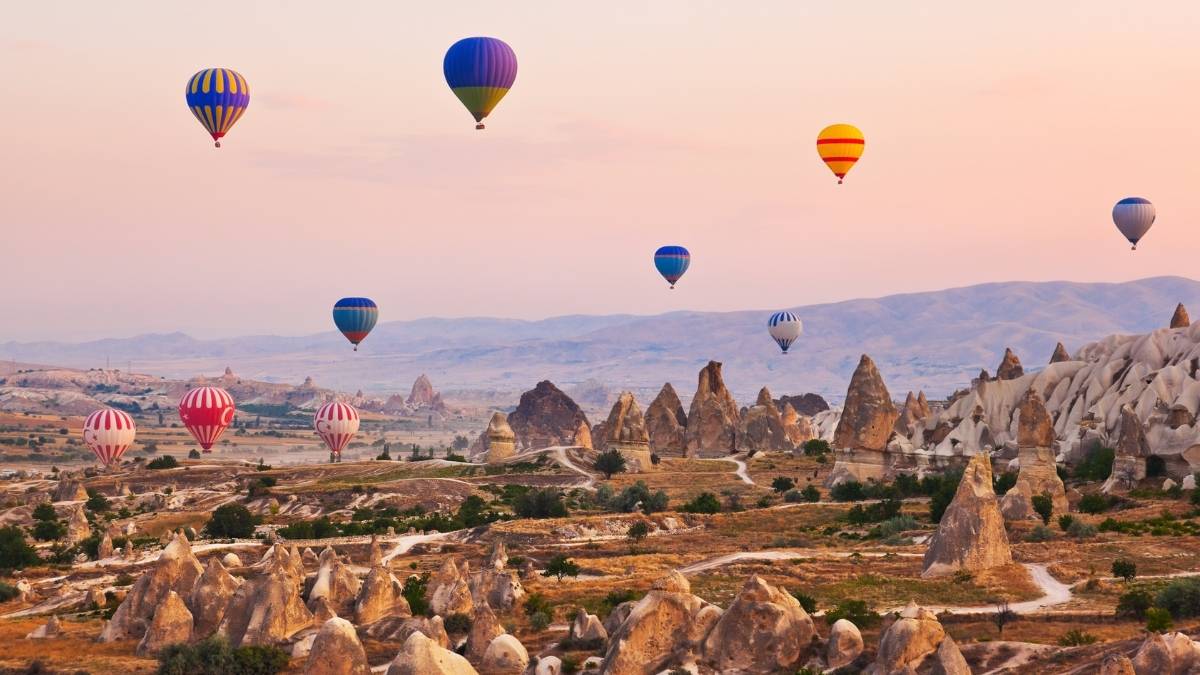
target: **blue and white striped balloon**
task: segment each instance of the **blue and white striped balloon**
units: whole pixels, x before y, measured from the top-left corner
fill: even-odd
[[[1113,209],[1112,215],[1114,222],[1119,230],[1132,244],[1132,250],[1136,250],[1137,244],[1155,222],[1156,212],[1154,205],[1148,200],[1138,197],[1128,197],[1117,202]]]
[[[802,332],[802,323],[796,315],[788,311],[780,311],[772,315],[768,321],[768,330],[770,335],[779,346],[785,355],[789,348]]]

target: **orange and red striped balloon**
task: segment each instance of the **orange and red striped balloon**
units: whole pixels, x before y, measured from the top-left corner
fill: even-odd
[[[846,124],[835,124],[827,127],[820,132],[817,139],[817,152],[829,168],[838,177],[840,185],[845,176],[862,155],[865,145],[865,140],[861,131],[852,125]]]

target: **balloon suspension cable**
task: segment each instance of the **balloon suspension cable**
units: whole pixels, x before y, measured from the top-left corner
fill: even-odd
[[[485,125],[482,123],[478,123],[475,127],[476,130],[481,130],[485,129]]]

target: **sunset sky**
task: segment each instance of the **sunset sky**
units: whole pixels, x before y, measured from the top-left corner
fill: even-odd
[[[7,8],[0,30],[3,111],[0,174],[0,341],[112,337],[181,330],[200,337],[331,330],[330,305],[343,295],[367,295],[380,303],[381,320],[482,315],[527,318],[576,313],[653,313],[672,310],[774,309],[826,301],[1005,280],[1117,281],[1166,274],[1196,277],[1200,213],[1200,3],[1192,1],[788,2],[206,2],[21,3]],[[440,61],[451,42],[471,34],[501,37],[515,49],[520,64],[515,86],[480,133],[443,80]],[[212,66],[234,67],[251,83],[251,107],[218,150],[186,108],[182,88],[194,71]],[[834,121],[854,123],[867,135],[864,157],[841,187],[815,155],[815,134]],[[1143,195],[1157,204],[1158,221],[1136,253],[1117,234],[1109,214],[1116,199]],[[692,250],[693,266],[674,292],[653,271],[652,252],[670,242]]]

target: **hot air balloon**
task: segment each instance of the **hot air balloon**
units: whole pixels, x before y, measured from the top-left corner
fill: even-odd
[[[83,426],[83,441],[93,452],[102,464],[107,467],[117,462],[134,441],[136,432],[134,421],[126,412],[112,408],[106,408],[92,413],[86,419]]]
[[[333,317],[335,325],[354,346],[355,352],[359,343],[366,338],[377,322],[378,314],[378,308],[375,302],[368,298],[360,297],[346,297],[336,302],[333,308]]]
[[[204,386],[193,389],[183,396],[179,404],[180,419],[206,453],[210,452],[212,447],[232,421],[236,411],[233,399],[223,388]]]
[[[359,428],[360,420],[358,411],[352,406],[346,403],[334,401],[324,405],[314,414],[314,428],[333,454],[340,460],[341,452],[351,440]]]
[[[490,37],[469,37],[454,43],[446,53],[443,64],[444,76],[451,89],[477,121],[476,129],[484,129],[483,119],[488,116],[513,85],[517,72],[517,61],[515,53],[509,45],[499,39]]]
[[[186,102],[193,114],[210,134],[217,148],[221,147],[220,140],[243,115],[249,103],[248,85],[244,77],[235,71],[225,68],[208,68],[198,72],[190,78],[185,89]]]
[[[802,323],[796,315],[788,311],[781,311],[773,314],[768,321],[768,330],[770,335],[780,347],[783,353],[787,355],[790,345],[802,334]]]
[[[654,255],[654,264],[658,271],[670,284],[672,290],[676,282],[684,275],[690,264],[690,254],[685,247],[674,245],[668,245],[658,248]]]
[[[1112,219],[1121,233],[1132,245],[1132,250],[1136,250],[1138,243],[1154,223],[1156,218],[1156,211],[1154,205],[1148,200],[1138,197],[1128,197],[1117,202],[1112,211]]]
[[[865,145],[864,136],[860,130],[850,124],[835,124],[827,127],[819,133],[817,141],[817,152],[829,168],[838,178],[838,184],[842,183],[845,176],[855,164],[862,155]]]

